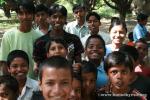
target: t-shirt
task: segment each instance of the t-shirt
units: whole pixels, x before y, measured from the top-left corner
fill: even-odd
[[[64,31],[64,35],[63,33],[62,37],[66,42],[68,45],[68,54],[70,54],[70,56],[73,60],[75,57],[75,56],[81,54],[83,51],[84,53],[84,50],[82,44],[80,40],[76,35],[72,34],[70,34]],[[48,41],[53,37],[50,37],[50,31],[49,33],[43,36],[36,40],[36,43],[35,41],[34,46],[33,57],[35,61],[36,62],[40,63],[41,62],[45,59],[47,58],[46,55],[46,43],[48,43]]]
[[[25,51],[28,54],[29,58],[29,62],[30,60],[29,65],[30,63],[29,67],[30,65],[29,70],[29,76],[33,78],[34,74],[33,76],[33,61],[32,57],[33,49],[33,44],[37,38],[38,38],[43,35],[39,33],[32,29],[30,29],[32,30],[26,33],[22,32],[16,27],[17,28],[13,28],[4,33],[4,34],[2,38],[1,46],[0,51],[0,60],[2,61],[6,61],[7,59],[7,57],[9,53],[10,52],[14,50],[21,50]]]
[[[66,32],[77,35],[80,39],[86,35],[88,34],[88,28],[86,24],[86,22],[81,26],[78,25],[77,21],[71,21],[73,22],[69,22],[66,26],[65,28]]]
[[[146,36],[148,32],[145,26],[140,24],[137,24],[134,29],[133,32],[133,37],[134,41],[136,41],[141,38],[146,38]]]
[[[137,74],[138,76],[136,80],[131,84],[130,83],[130,87],[136,89],[143,94],[146,94],[147,96],[147,100],[150,100],[150,90],[149,92],[150,88],[150,78],[142,76],[142,75]]]

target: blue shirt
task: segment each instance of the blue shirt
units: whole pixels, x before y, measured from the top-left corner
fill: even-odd
[[[105,72],[104,67],[104,63],[102,62],[98,68],[97,66],[98,73],[97,74],[96,87],[99,88],[103,87],[104,86],[108,83],[108,78],[106,73]]]
[[[134,29],[133,31],[133,35],[134,41],[136,41],[141,38],[145,38],[147,33],[148,33],[148,32],[145,26],[141,24],[137,24]]]

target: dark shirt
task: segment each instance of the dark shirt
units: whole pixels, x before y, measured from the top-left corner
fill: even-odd
[[[35,91],[37,92],[33,92],[33,94],[31,100],[44,100],[44,98],[41,92],[42,91]]]
[[[150,100],[150,78],[143,76],[138,74],[138,76],[136,80],[131,84],[130,83],[130,87],[136,89],[143,94],[146,94],[147,96],[147,100]]]
[[[71,34],[70,34],[64,31],[64,34],[62,35],[62,39],[64,39],[68,45],[68,53],[71,60],[74,60],[75,58],[75,56],[81,55],[82,52],[83,54],[84,50],[82,44],[79,38],[80,37],[75,36],[77,35]],[[39,63],[43,61],[43,60],[47,58],[46,55],[46,45],[48,42],[52,37],[50,37],[50,31],[49,33],[37,39],[34,44],[33,53],[33,58],[35,62]]]

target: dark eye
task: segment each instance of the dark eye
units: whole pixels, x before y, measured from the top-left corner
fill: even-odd
[[[116,74],[119,72],[115,70],[111,72],[111,73],[115,75]]]
[[[63,86],[69,86],[69,82],[67,81],[65,81],[61,83]]]

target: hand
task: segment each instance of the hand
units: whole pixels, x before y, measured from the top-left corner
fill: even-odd
[[[82,64],[80,63],[76,63],[74,64],[73,65],[73,72],[80,72],[81,70]]]

